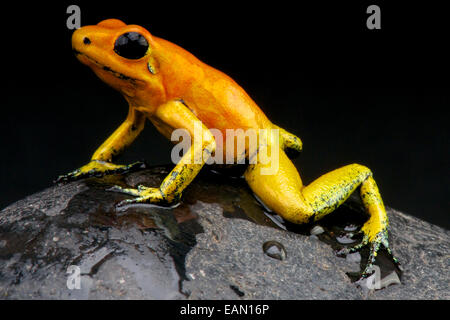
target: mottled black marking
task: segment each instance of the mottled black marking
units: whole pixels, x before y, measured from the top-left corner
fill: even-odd
[[[242,297],[246,294],[240,290],[237,286],[231,285],[230,284],[230,288],[240,297]]]
[[[90,60],[92,61],[99,66],[104,70],[110,73],[116,77],[122,80],[131,81],[137,81],[138,79],[133,78],[116,71],[107,66],[104,65],[100,63],[96,60],[89,56],[81,52],[74,50],[76,53],[76,55],[81,54],[82,54]]]
[[[111,73],[118,78],[124,80],[132,80],[132,81],[136,80],[136,79],[125,75],[121,73],[115,71],[109,67],[108,66],[104,66],[101,68],[106,71]]]

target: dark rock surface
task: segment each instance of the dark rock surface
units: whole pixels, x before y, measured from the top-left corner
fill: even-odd
[[[208,172],[202,173],[186,191],[182,204],[172,208],[164,208],[150,205],[136,205],[118,212],[113,205],[129,196],[106,190],[115,184],[134,186],[141,184],[157,186],[167,173],[167,168],[159,167],[120,176],[88,179],[52,187],[15,203],[0,212],[0,299],[446,299],[450,299],[449,280],[449,259],[450,237],[449,231],[396,211],[389,208],[391,245],[403,268],[401,284],[393,284],[380,290],[369,290],[366,285],[353,283],[347,272],[359,272],[361,255],[363,262],[368,253],[363,251],[343,258],[335,256],[334,249],[340,244],[353,241],[342,233],[365,222],[357,202],[350,202],[320,222],[310,236],[311,226],[299,227],[281,223],[258,203],[242,180],[229,178]],[[377,260],[381,268],[381,282],[396,282],[398,278],[386,256],[381,254]],[[264,253],[263,244],[268,241],[277,241],[284,247],[286,254],[280,261]]]

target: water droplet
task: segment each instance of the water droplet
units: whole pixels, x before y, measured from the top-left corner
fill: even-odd
[[[357,225],[351,224],[347,226],[344,228],[344,231],[355,231],[358,227]]]
[[[324,231],[324,230],[320,225],[316,225],[310,230],[310,234],[313,235],[318,235],[323,233]]]
[[[357,240],[352,239],[350,236],[346,235],[344,235],[336,237],[336,241],[341,244],[350,244],[355,242]]]
[[[270,240],[272,241],[268,241],[263,244],[263,250],[265,254],[272,258],[280,260],[284,260],[286,257],[286,251],[283,245],[280,243],[276,241]]]

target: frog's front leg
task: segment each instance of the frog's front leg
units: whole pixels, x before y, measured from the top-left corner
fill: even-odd
[[[119,173],[132,170],[143,166],[142,162],[138,162],[128,165],[118,165],[111,162],[113,157],[121,153],[126,147],[130,145],[144,128],[146,118],[144,114],[130,107],[130,109],[126,120],[115,131],[96,151],[93,155],[90,162],[82,167],[71,172],[65,175],[59,176],[55,182],[67,181],[71,181],[91,176],[102,176],[106,174]]]
[[[121,192],[135,196],[133,199],[126,199],[118,204],[119,207],[125,205],[133,203],[172,203],[179,200],[182,192],[196,176],[203,166],[205,162],[215,150],[215,142],[214,137],[207,127],[202,124],[201,121],[180,101],[176,100],[160,105],[154,115],[158,121],[160,121],[168,127],[174,129],[186,129],[191,138],[191,145],[187,152],[180,160],[175,167],[163,181],[158,188],[153,187],[139,186],[135,189],[116,186],[112,190]]]

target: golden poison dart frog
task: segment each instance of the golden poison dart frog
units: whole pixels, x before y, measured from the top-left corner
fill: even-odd
[[[66,175],[59,177],[57,181],[69,181],[93,175],[97,176],[128,171],[140,164],[120,165],[112,163],[112,159],[130,145],[142,130],[147,119],[166,137],[170,139],[174,129],[185,129],[194,142],[159,186],[140,186],[135,189],[118,187],[114,190],[134,196],[123,201],[118,206],[133,203],[172,203],[179,200],[183,191],[195,177],[209,158],[219,153],[224,159],[231,154],[234,160],[238,160],[234,144],[230,148],[225,132],[232,129],[239,133],[234,138],[250,130],[269,132],[252,153],[250,143],[244,143],[245,154],[240,157],[257,160],[247,163],[244,176],[249,186],[265,205],[288,221],[299,224],[315,222],[333,211],[358,189],[369,218],[362,227],[363,239],[361,243],[345,251],[352,252],[366,246],[370,246],[370,255],[361,276],[366,278],[379,251],[383,246],[397,264],[388,245],[388,218],[378,189],[370,169],[360,164],[351,164],[325,174],[310,184],[304,186],[297,170],[286,154],[288,150],[301,151],[302,143],[298,137],[273,124],[243,89],[227,75],[207,65],[179,46],[150,34],[145,28],[137,25],[127,25],[118,19],[107,19],[95,25],[82,27],[74,32],[72,38],[72,47],[78,59],[93,70],[97,76],[122,94],[129,104],[128,117],[96,151],[88,164]],[[222,140],[212,133],[213,129],[223,133]]]

